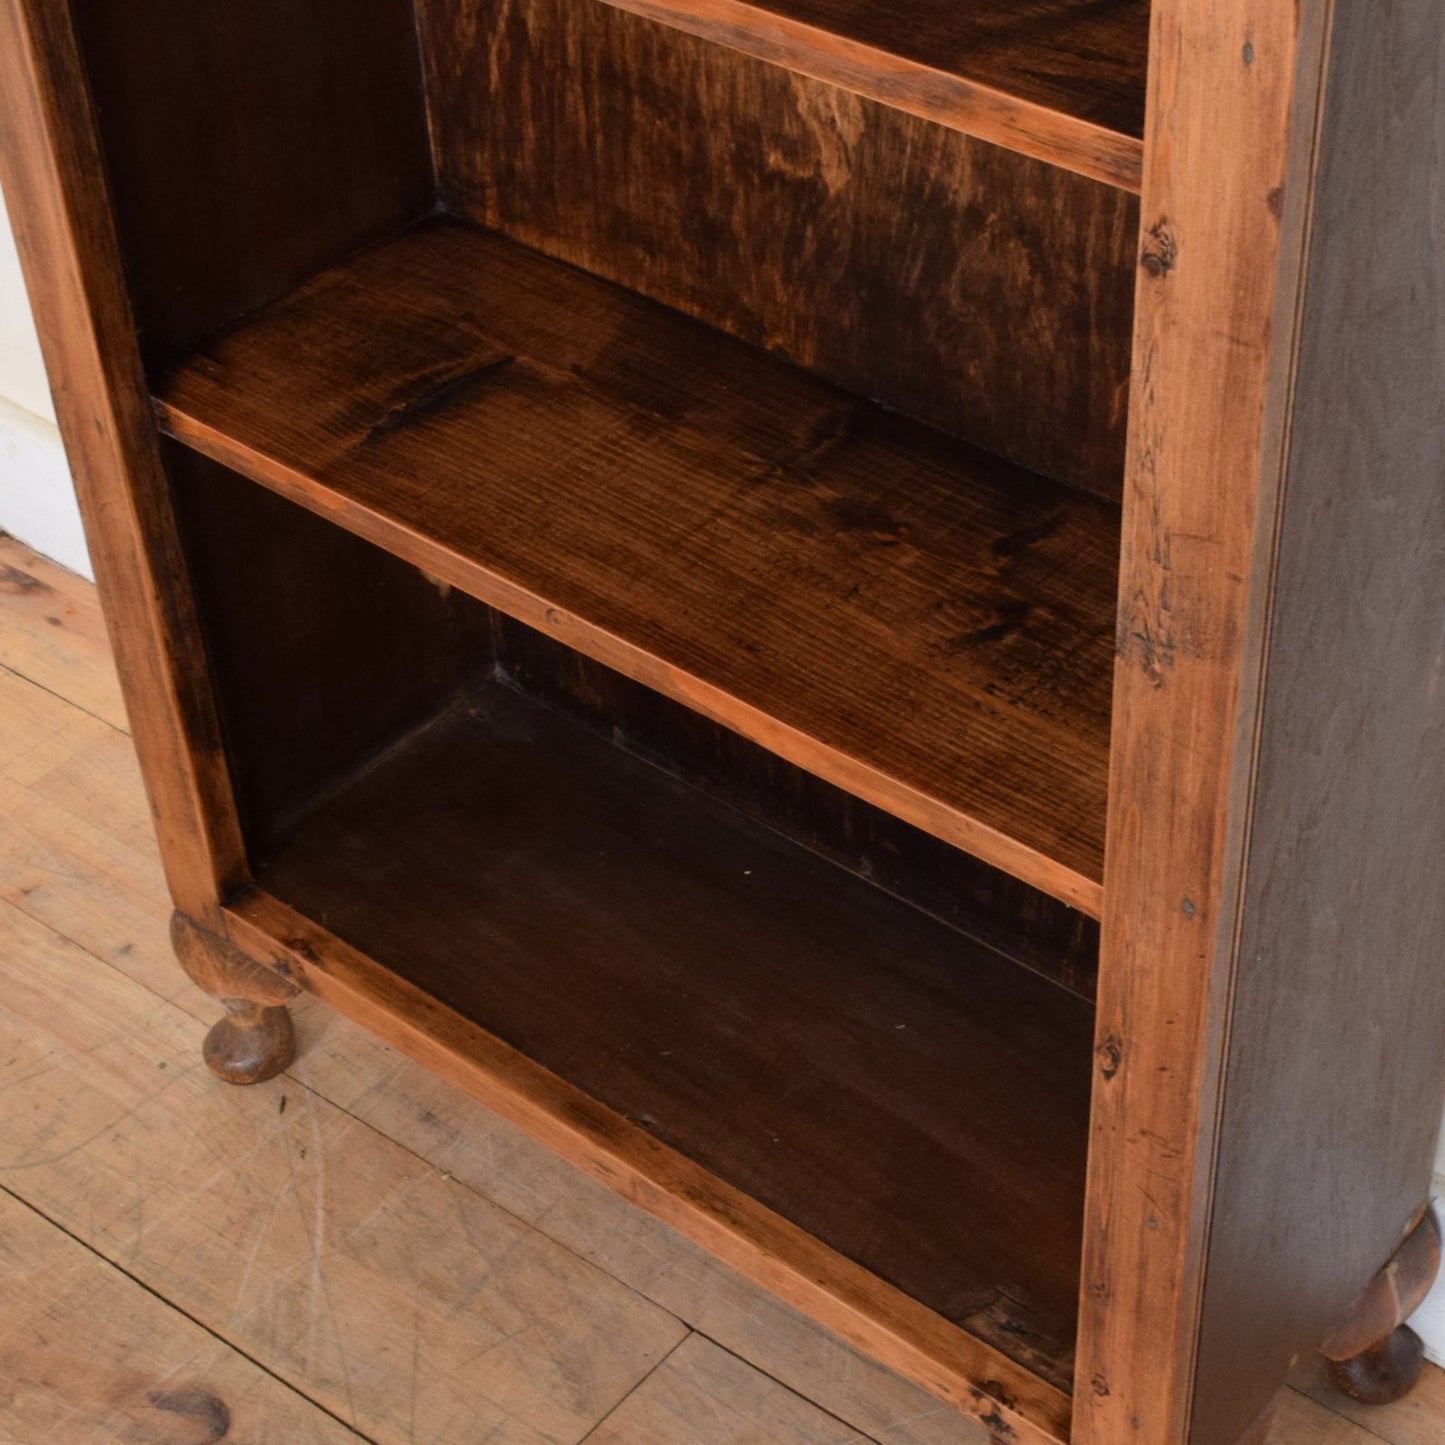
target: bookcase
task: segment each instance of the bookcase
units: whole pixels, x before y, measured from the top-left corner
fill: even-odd
[[[271,1076],[292,1056],[287,1000],[310,989],[1009,1443],[1229,1445],[1258,1437],[1293,1356],[1323,1347],[1345,1389],[1381,1400],[1409,1388],[1420,1354],[1403,1321],[1433,1278],[1439,1242],[1425,1196],[1445,1081],[1445,484],[1445,292],[1438,266],[1445,48],[1426,0],[1368,9],[1307,0],[920,0],[906,7],[840,0],[2,0],[3,172],[163,851],[181,964],[225,1004],[206,1059],[235,1083]]]

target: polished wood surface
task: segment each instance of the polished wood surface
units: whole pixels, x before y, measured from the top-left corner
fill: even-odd
[[[160,412],[170,433],[524,621],[741,731],[791,760],[1090,913],[1099,907],[1116,511],[863,404],[725,338],[490,235],[444,226],[423,231],[331,271],[239,330],[218,338],[164,383]]]
[[[940,920],[1092,1001],[1097,980],[1098,928],[1097,921],[868,804],[680,704],[495,611],[492,615],[495,667],[522,690],[582,721],[588,728]]]
[[[279,972],[251,959],[229,941],[177,910],[172,916],[171,937],[174,953],[192,982],[219,1000],[226,1012],[209,1031],[203,1049],[203,1059],[214,1074],[231,1084],[252,1084],[276,1076],[292,1063],[295,1052],[295,1034],[287,1007],[299,990]]]
[[[675,307],[843,385],[1046,473],[1118,498],[1123,464],[1137,200],[1112,188],[948,131],[596,3],[544,0],[479,8],[470,0],[435,0],[421,12],[439,190],[444,207]]]
[[[226,908],[227,933],[255,957],[279,958],[302,987],[441,1078],[458,1087],[560,1156],[821,1325],[883,1367],[897,1371],[973,1421],[1003,1421],[1022,1445],[1040,1445],[1065,1439],[1069,1414],[1068,1395],[984,1340],[950,1323],[610,1110],[267,893],[253,888]]]
[[[816,0],[766,33],[792,53],[760,55],[663,19],[605,6],[382,3],[350,38],[337,0],[223,16],[162,0],[157,36],[109,0],[2,0],[0,156],[119,653],[174,903],[215,946],[333,1002],[1011,1445],[1254,1445],[1290,1357],[1314,1346],[1397,1246],[1425,1200],[1445,1023],[1438,888],[1440,737],[1440,337],[1445,327],[1431,263],[1442,93],[1438,24],[1423,0],[1370,13],[1251,0],[1153,4],[1141,198],[1085,175],[1040,159],[789,65],[807,44],[860,64],[874,12]],[[406,821],[408,796],[347,822],[348,802],[398,776],[447,730],[409,734],[497,643],[485,603],[909,825],[1103,920],[1092,1075],[1062,1106],[1093,1094],[1073,1401],[1056,1381],[1058,1333],[996,1295],[956,1324],[426,992],[489,981],[454,969],[459,931],[423,988],[254,883],[330,817],[363,839]],[[228,502],[176,526],[194,459],[157,443],[160,420],[188,447],[390,553],[404,603],[371,668],[342,666],[382,604],[315,606],[315,633],[274,647],[276,716],[260,644],[239,672],[213,662],[241,588],[192,584],[205,549],[224,555]],[[771,907],[738,978],[773,957],[761,937],[813,918],[800,976],[825,1006],[883,986],[917,957],[907,953],[832,972],[816,956],[846,921],[821,879],[895,917],[908,907],[752,819],[727,814],[814,880]],[[65,1098],[140,1066],[130,1042],[155,1024],[110,989],[82,999],[63,948],[45,947],[48,976],[69,981],[71,1008],[10,989],[24,1087],[96,1016],[117,1046],[88,1053]],[[1056,1001],[1048,1008],[940,1009],[986,1060],[1033,1033],[1036,1056],[1070,1052],[1081,998],[912,911],[912,926]],[[5,781],[28,831],[65,813],[81,786],[47,735]],[[89,1141],[155,1175],[159,1162],[122,1106],[116,1130],[42,1131],[61,1173],[86,1166]],[[554,722],[603,791],[637,761],[583,708]],[[276,553],[319,568],[293,596],[331,598],[355,540],[313,548],[298,524]],[[719,946],[757,913],[687,907],[665,928]],[[810,1005],[768,1055],[813,1060],[839,1015]],[[531,1399],[552,1436],[594,1430],[595,1411],[546,1388]],[[1065,114],[978,85],[991,124]],[[643,794],[617,786],[604,819],[572,818],[621,858],[613,826]],[[95,738],[96,807],[116,810],[114,739]],[[623,929],[609,955],[694,990]],[[516,925],[577,976],[585,932],[553,948],[537,916]],[[464,205],[472,220],[515,205],[509,241],[435,215]],[[306,1263],[252,1242],[241,1283]],[[114,861],[105,830],[65,823],[66,848]],[[541,1040],[611,1077],[576,1013],[576,1037]],[[741,0],[698,0],[691,25],[739,25]],[[27,729],[47,709],[0,673],[0,693]],[[295,725],[312,671],[328,695],[313,736]],[[1008,1101],[1026,1101],[1048,1069],[1013,1059]],[[1124,408],[1130,415],[1122,519],[1110,493]],[[902,54],[941,11],[888,22]],[[257,640],[287,627],[283,594],[257,610]],[[573,875],[627,898],[594,851]],[[524,880],[566,917],[557,869]],[[744,1152],[734,1162],[756,1192],[783,1187]],[[671,826],[686,818],[682,781],[662,779]],[[757,991],[735,1034],[769,1032]],[[1366,1384],[1414,1360],[1377,1349]],[[854,1068],[866,1082],[898,1056],[880,1047]],[[811,1101],[844,1151],[837,1100]],[[658,880],[699,855],[668,842]],[[935,1098],[937,1131],[974,1130]],[[515,857],[537,857],[543,839],[511,834]],[[588,278],[525,241],[609,273]],[[983,441],[1062,480],[976,450]]]
[[[1194,6],[1155,4],[1153,166],[1146,174],[1126,518],[1099,1025],[1100,1054],[1075,1421],[1081,1445],[1121,1438],[1133,1420],[1159,1441],[1229,1445],[1265,1405],[1292,1357],[1313,1349],[1396,1248],[1425,1201],[1442,1087],[1445,993],[1438,965],[1445,929],[1432,859],[1445,847],[1438,791],[1420,787],[1442,767],[1438,672],[1442,521],[1438,469],[1443,311],[1428,231],[1443,144],[1437,16],[1426,6],[1396,8],[1386,23],[1332,7]]]
[[[900,8],[853,0],[608,0],[622,8],[799,72],[827,80],[873,99],[1085,174],[1138,190],[1141,169],[1148,18],[1148,0],[992,0],[968,5],[932,0]]]
[[[496,683],[322,806],[258,874],[258,885],[548,1069],[907,1294],[1064,1385],[1075,1311],[1092,1014],[1083,1002],[758,826]]]

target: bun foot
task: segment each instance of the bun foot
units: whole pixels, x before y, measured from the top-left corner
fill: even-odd
[[[202,1050],[205,1063],[218,1078],[233,1084],[249,1084],[269,1079],[284,1070],[295,1056],[295,1032],[285,1003],[297,994],[297,987],[279,972],[247,956],[229,940],[209,930],[178,911],[172,917],[172,942],[179,961],[193,981],[220,1000],[226,1014],[208,1033]]]
[[[1330,1362],[1329,1370],[1334,1386],[1351,1399],[1369,1405],[1383,1405],[1399,1401],[1412,1390],[1421,1377],[1425,1358],[1423,1343],[1417,1333],[1405,1325],[1401,1325],[1379,1344],[1349,1359]]]
[[[203,1058],[210,1070],[226,1082],[240,1084],[261,1082],[283,1071],[295,1056],[295,1033],[289,1012],[285,1006],[266,1006],[239,999],[222,999],[227,1014],[210,1029],[203,1044]]]
[[[1433,1212],[1427,1209],[1398,1251],[1363,1294],[1348,1318],[1342,1321],[1321,1346],[1334,1385],[1349,1398],[1367,1405],[1390,1404],[1403,1398],[1420,1380],[1425,1356],[1421,1339],[1404,1321],[1422,1304],[1436,1277],[1441,1259],[1441,1232]]]

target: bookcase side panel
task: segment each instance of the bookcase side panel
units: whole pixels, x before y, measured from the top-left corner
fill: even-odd
[[[1427,1198],[1445,1074],[1445,629],[1445,278],[1439,268],[1445,171],[1445,40],[1431,0],[1405,0],[1384,10],[1337,6],[1327,72],[1267,669],[1210,1247],[1191,1445],[1228,1445],[1238,1427],[1235,1381],[1262,1366],[1282,1374],[1294,1353],[1314,1351],[1400,1244]]]

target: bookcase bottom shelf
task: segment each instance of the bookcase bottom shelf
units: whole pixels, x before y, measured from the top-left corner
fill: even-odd
[[[574,721],[494,680],[390,751],[306,817],[256,873],[261,890],[851,1261],[1063,1390],[1069,1382],[1079,1276],[1093,1017],[1088,1003],[619,749]]]

